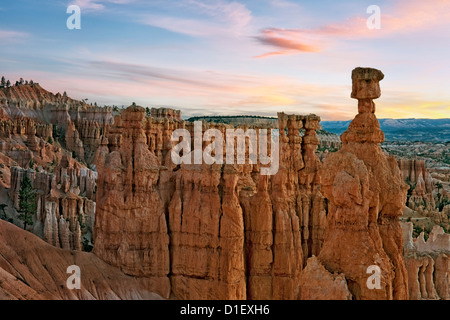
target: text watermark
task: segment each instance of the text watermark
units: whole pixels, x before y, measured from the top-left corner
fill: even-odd
[[[171,158],[174,164],[178,165],[182,164],[200,164],[204,163],[209,165],[216,164],[245,164],[248,157],[248,164],[255,164],[270,165],[269,167],[261,167],[261,175],[274,175],[278,172],[279,166],[279,129],[271,129],[270,132],[266,129],[248,129],[245,131],[242,129],[226,129],[225,134],[226,140],[224,144],[224,137],[221,131],[217,129],[208,129],[203,134],[201,121],[194,121],[194,139],[193,137],[194,151],[191,147],[191,135],[188,129],[176,129],[172,134],[172,142],[178,142],[172,149],[171,154]],[[210,142],[203,150],[203,142]],[[270,154],[268,151],[268,144],[270,144]],[[224,159],[224,145],[226,154]]]

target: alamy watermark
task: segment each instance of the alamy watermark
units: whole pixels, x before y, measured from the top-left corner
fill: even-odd
[[[81,29],[81,10],[79,6],[77,5],[69,5],[67,8],[66,13],[71,15],[67,18],[66,25],[69,30],[77,29]]]
[[[217,129],[208,129],[203,134],[201,121],[194,121],[194,134],[193,141],[194,149],[191,148],[191,135],[188,129],[177,129],[172,132],[172,142],[178,142],[172,149],[171,154],[171,158],[174,164],[178,165],[182,164],[200,164],[204,163],[209,165],[216,164],[245,164],[247,158],[249,164],[271,165],[261,168],[261,175],[274,175],[278,172],[279,166],[279,129],[271,129],[270,132],[266,129],[248,129],[245,131],[242,129],[226,129],[225,134],[226,140],[224,144],[224,137],[221,131]],[[210,142],[203,150],[203,142]],[[270,154],[268,151],[268,144],[270,144]],[[224,146],[226,155],[224,158]]]
[[[381,270],[379,266],[375,265],[372,265],[367,268],[366,272],[367,274],[371,274],[368,278],[366,282],[368,289],[381,289]]]
[[[381,29],[381,10],[379,6],[377,5],[371,5],[367,8],[366,13],[372,15],[368,17],[368,18],[366,22],[367,28],[371,30],[376,29]]]
[[[71,290],[76,289],[81,289],[81,271],[79,266],[75,265],[72,265],[67,268],[66,272],[67,274],[71,274],[66,281],[66,284],[67,288]]]

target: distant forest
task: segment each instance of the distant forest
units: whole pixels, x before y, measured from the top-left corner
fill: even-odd
[[[193,122],[194,121],[206,120],[219,119],[217,120],[224,119],[245,118],[262,119],[270,119],[274,120],[278,119],[275,117],[270,117],[253,115],[234,115],[229,116],[203,116],[191,117],[185,121]]]

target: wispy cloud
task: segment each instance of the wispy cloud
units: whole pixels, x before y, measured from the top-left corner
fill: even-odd
[[[292,8],[298,9],[300,8],[299,4],[298,4],[294,2],[283,0],[270,0],[270,5],[274,7],[286,9],[294,9]]]
[[[38,79],[43,87],[54,92],[66,91],[72,98],[83,99],[88,97],[90,101],[96,101],[101,104],[129,105],[133,101],[143,106],[170,106],[181,109],[185,116],[204,114],[254,114],[275,116],[277,111],[282,111],[302,114],[315,113],[325,120],[347,120],[353,118],[357,111],[357,102],[349,97],[351,85],[344,85],[312,83],[289,77],[255,73],[201,70],[197,69],[158,67],[150,65],[125,63],[118,61],[112,61],[105,57],[103,59],[88,61],[67,61],[66,64],[75,63],[76,68],[69,78],[64,73],[27,73],[28,78]],[[377,117],[398,117],[402,118],[421,117],[431,118],[444,117],[450,110],[450,103],[444,99],[432,97],[432,95],[406,88],[400,91],[384,89],[382,97],[377,102]],[[19,71],[16,76],[24,76]]]
[[[82,10],[93,11],[97,11],[104,10],[108,4],[129,4],[137,1],[135,0],[74,0],[69,2],[70,5],[78,5]]]
[[[181,68],[171,68],[132,64],[102,59],[90,61],[67,61],[67,64],[76,63],[76,71],[68,78],[59,73],[47,74],[37,74],[27,75],[37,79],[47,89],[53,91],[66,91],[75,98],[82,99],[87,97],[91,100],[100,103],[129,105],[132,101],[145,106],[152,105],[171,105],[182,109],[184,114],[191,114],[191,109],[215,110],[211,113],[238,114],[242,113],[268,115],[276,115],[277,110],[283,110],[287,112],[318,113],[321,109],[317,109],[317,97],[322,96],[324,101],[331,106],[345,108],[345,102],[339,106],[334,97],[344,95],[347,88],[325,85],[303,83],[299,80],[289,77],[237,72],[216,71]]]
[[[22,40],[27,38],[31,35],[29,34],[24,32],[9,30],[0,30],[0,40],[3,41],[13,41]]]
[[[139,21],[144,24],[165,29],[177,33],[195,36],[212,36],[217,37],[225,34],[234,35],[240,35],[242,31],[250,22],[252,18],[251,11],[246,8],[246,6],[238,2],[230,2],[222,0],[211,0],[207,1],[193,0],[182,0],[172,5],[172,15],[164,14],[146,14],[141,16]],[[184,18],[175,14],[178,11],[189,12],[197,18]]]
[[[126,79],[132,81],[144,83],[148,80],[154,80],[168,82],[179,85],[182,84],[204,88],[213,89],[229,90],[232,87],[222,82],[216,81],[222,77],[217,76],[215,81],[211,81],[211,72],[205,71],[196,71],[180,70],[142,65],[126,63],[114,61],[89,61],[85,67],[100,70],[105,74],[122,79]]]
[[[311,45],[303,43],[292,37],[286,37],[283,33],[285,32],[275,29],[267,29],[262,31],[262,35],[255,37],[256,40],[263,44],[272,46],[283,50],[267,53],[254,58],[262,58],[274,55],[279,55],[292,54],[304,52],[318,52],[320,49],[316,46]]]

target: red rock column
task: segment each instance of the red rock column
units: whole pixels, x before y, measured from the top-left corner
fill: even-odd
[[[97,209],[95,223],[95,242],[94,253],[105,261],[123,270],[126,274],[149,277],[152,282],[152,289],[167,298],[170,292],[170,284],[168,276],[170,267],[169,254],[169,238],[166,219],[161,198],[157,190],[157,185],[159,174],[159,166],[155,155],[148,150],[142,123],[145,116],[145,111],[142,107],[131,106],[122,113],[121,118],[117,118],[108,138],[109,144],[116,150],[106,154],[105,149],[97,158],[98,162],[104,159],[104,163],[98,163],[98,178]]]
[[[328,225],[326,238],[318,258],[328,271],[344,273],[349,289],[355,299],[408,299],[407,276],[402,253],[403,241],[398,218],[402,213],[406,197],[407,186],[403,181],[395,159],[384,155],[379,145],[385,138],[375,114],[375,105],[373,101],[381,95],[379,82],[384,76],[381,71],[369,68],[355,68],[352,73],[353,88],[352,97],[358,99],[358,114],[349,126],[348,130],[341,135],[343,146],[341,150],[326,157],[322,173],[322,191],[329,201]],[[381,278],[380,289],[370,289],[367,285],[367,267],[375,265],[381,269]]]

